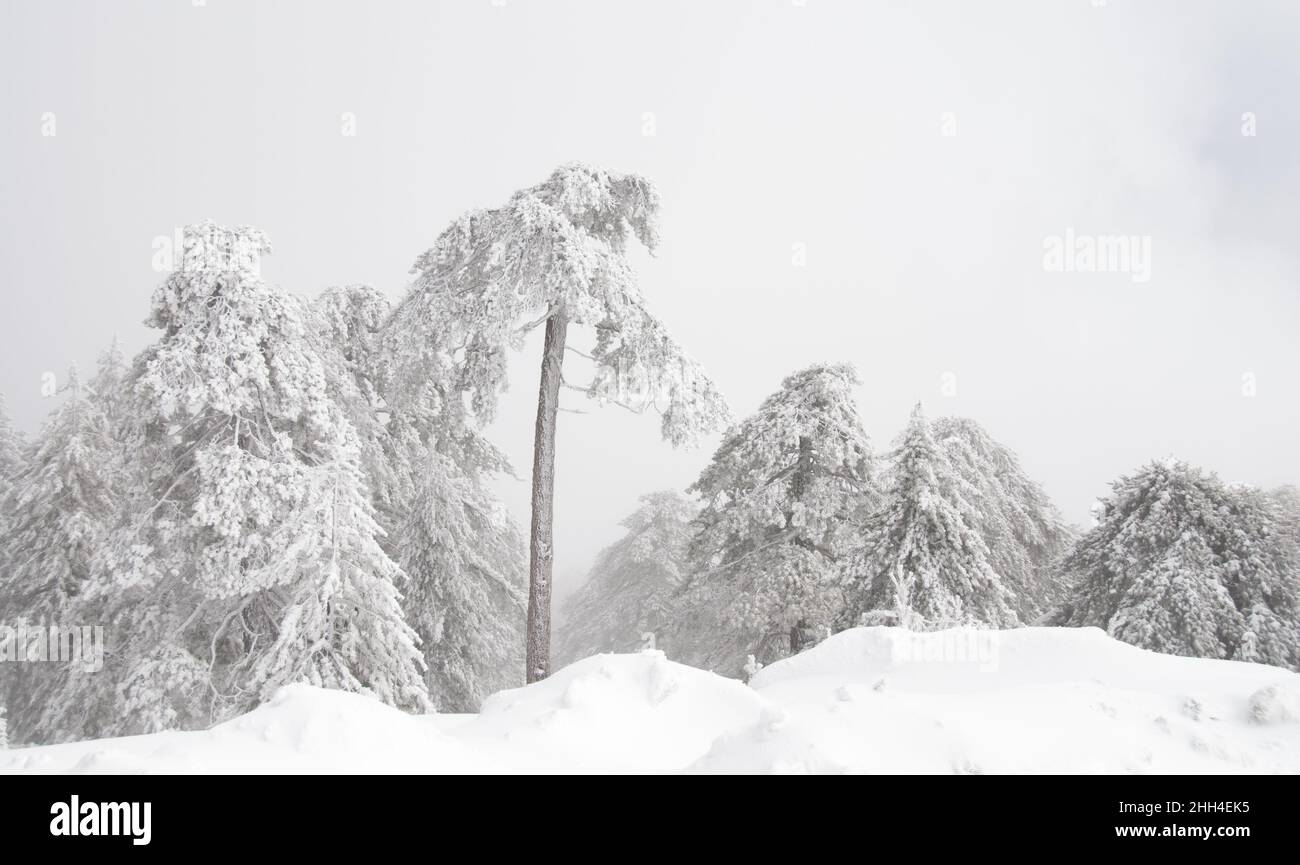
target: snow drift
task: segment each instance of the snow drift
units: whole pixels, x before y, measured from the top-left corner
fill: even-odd
[[[0,770],[80,772],[440,772],[1171,773],[1300,772],[1300,675],[1271,666],[1160,655],[1117,642],[1096,629],[1030,628],[1006,631],[968,630],[916,633],[894,628],[857,628],[760,671],[749,685],[669,661],[661,652],[593,656],[562,669],[544,682],[490,696],[477,715],[407,715],[365,697],[298,685],[283,688],[272,701],[241,717],[203,732],[167,733],[0,752]]]

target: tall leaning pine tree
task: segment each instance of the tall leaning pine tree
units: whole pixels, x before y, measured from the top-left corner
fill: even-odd
[[[535,432],[532,482],[526,676],[530,683],[550,673],[553,499],[558,405],[570,325],[582,325],[595,330],[594,348],[586,355],[596,369],[585,391],[589,396],[639,410],[654,406],[662,411],[662,433],[674,446],[692,442],[729,419],[726,404],[711,381],[646,307],[627,257],[633,238],[652,252],[658,246],[658,195],[646,178],[569,164],[556,170],[545,182],[519,191],[499,208],[472,211],[451,224],[415,263],[412,289],[394,314],[392,325],[406,345],[403,355],[415,363],[430,352],[450,352],[462,369],[462,383],[481,419],[488,420],[506,383],[505,354],[536,326],[545,328]]]

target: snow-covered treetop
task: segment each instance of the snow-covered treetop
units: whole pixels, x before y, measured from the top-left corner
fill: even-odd
[[[918,402],[913,409],[906,426],[897,438],[889,455],[891,463],[888,479],[889,507],[874,516],[874,522],[888,524],[893,523],[911,533],[914,525],[922,525],[927,533],[943,535],[945,531],[934,531],[935,527],[947,524],[962,526],[963,531],[974,528],[973,511],[970,501],[978,498],[978,490],[955,466],[936,440],[933,429],[925,416],[922,404]],[[983,544],[981,540],[977,545],[982,550]]]
[[[208,220],[186,226],[182,229],[183,245],[180,257],[170,275],[154,293],[150,315],[145,324],[170,332],[173,327],[181,326],[185,312],[197,296],[216,305],[219,298],[221,285],[235,283],[241,280],[260,281],[260,257],[271,253],[270,242],[262,230],[249,226],[226,227]]]
[[[468,212],[447,228],[413,266],[413,288],[395,313],[395,330],[406,341],[401,354],[416,359],[433,350],[453,353],[463,371],[463,386],[472,393],[476,412],[490,420],[505,382],[504,351],[517,346],[524,333],[559,311],[568,321],[596,328],[597,338],[591,357],[597,369],[586,391],[594,398],[616,402],[638,410],[653,407],[662,411],[662,435],[674,444],[686,444],[730,420],[725,402],[701,367],[670,337],[662,323],[647,311],[626,253],[633,237],[653,253],[658,243],[658,195],[647,179],[574,164],[560,167],[544,183],[516,192],[503,207]]]
[[[364,364],[368,355],[377,350],[378,335],[392,308],[387,298],[380,290],[369,285],[356,284],[352,285],[328,287],[315,298],[311,305],[325,333],[349,363]]]
[[[242,225],[229,228],[208,220],[187,226],[183,230],[183,247],[180,259],[176,264],[176,269],[181,271],[258,272],[261,257],[272,252],[270,240],[262,230],[252,226]]]
[[[184,228],[185,260],[155,291],[147,324],[163,330],[165,337],[148,356],[138,386],[165,419],[179,412],[193,416],[206,408],[255,423],[264,414],[283,419],[308,419],[321,429],[330,425],[323,417],[309,417],[326,402],[324,374],[318,359],[303,350],[306,334],[300,302],[284,292],[266,285],[257,270],[260,256],[270,252],[270,244],[261,230],[245,226],[228,229],[210,221]]]
[[[1138,526],[1132,517],[1168,517],[1148,523],[1149,529],[1159,533],[1181,534],[1184,518],[1193,515],[1214,515],[1222,505],[1221,495],[1225,490],[1217,475],[1172,457],[1152,461],[1135,473],[1123,476],[1111,483],[1112,493],[1106,502],[1105,519],[1118,522],[1114,528],[1133,530]]]
[[[519,191],[501,208],[471,211],[452,223],[439,237],[432,248],[417,258],[412,270],[426,290],[445,286],[466,289],[478,302],[493,308],[499,338],[509,337],[521,316],[535,315],[538,308],[557,303],[564,303],[571,321],[595,325],[607,318],[611,307],[626,303],[638,293],[635,276],[623,256],[633,235],[652,252],[657,248],[659,196],[649,181],[636,175],[620,175],[576,164],[560,167],[544,183]]]
[[[98,380],[111,382],[115,384],[121,380],[126,372],[127,364],[120,337],[115,333],[108,348],[99,355],[96,376]]]
[[[1213,473],[1174,458],[1151,462],[1138,471],[1115,480],[1100,523],[1081,540],[1065,564],[1074,570],[1089,571],[1098,566],[1117,577],[1138,575],[1172,546],[1192,535],[1200,537],[1219,565],[1226,568],[1229,583],[1258,571],[1279,572],[1293,571],[1293,550],[1282,536],[1276,508],[1265,495],[1252,487],[1226,485]]]
[[[810,438],[816,442],[811,458],[816,472],[825,472],[857,485],[869,479],[872,456],[870,443],[859,418],[851,389],[861,383],[854,368],[848,364],[818,364],[785,377],[779,390],[767,397],[755,413],[728,430],[713,460],[692,487],[707,495],[745,496],[772,487],[774,467],[782,477],[793,473],[801,438]],[[840,468],[850,468],[854,474],[841,475]]]
[[[780,389],[765,399],[757,412],[729,429],[710,463],[690,489],[704,497],[702,542],[714,544],[757,539],[776,529],[787,531],[829,552],[846,526],[861,518],[875,501],[874,462],[870,442],[856,409],[852,388],[860,383],[854,368],[847,364],[818,364],[786,377]]]

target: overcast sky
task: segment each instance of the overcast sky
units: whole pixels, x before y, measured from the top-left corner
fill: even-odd
[[[18,425],[34,431],[51,403],[41,397],[42,374],[90,364],[116,331],[134,352],[153,337],[141,323],[160,275],[152,269],[153,239],[204,218],[265,228],[276,247],[263,273],[297,294],[363,281],[400,297],[412,262],[457,213],[499,203],[569,160],[648,175],[662,191],[662,250],[636,259],[650,301],[744,416],[791,371],[819,360],[852,361],[863,376],[858,405],[877,447],[885,450],[918,399],[930,414],[970,415],[1011,446],[1071,520],[1082,523],[1110,480],[1152,458],[1175,454],[1239,481],[1268,485],[1300,480],[1300,242],[1300,114],[1300,3],[1132,0],[916,3],[833,0],[730,2],[495,0],[376,2],[165,0],[109,3],[1,0],[0,271],[5,278],[0,383]],[[658,419],[586,405],[569,392],[564,404],[593,412],[560,415],[556,560],[562,590],[573,586],[643,492],[689,484],[717,442],[681,453],[658,441]],[[491,433],[528,475],[539,345],[535,339],[513,364],[511,392]],[[1068,231],[1074,239],[1136,238],[1128,272],[1052,272],[1044,256]],[[509,482],[502,494],[526,525],[526,483]]]

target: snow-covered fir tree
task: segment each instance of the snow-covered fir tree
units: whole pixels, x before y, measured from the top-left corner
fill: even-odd
[[[522,684],[525,580],[524,544],[517,527],[486,485],[492,475],[513,473],[504,455],[479,434],[463,395],[463,382],[449,353],[427,344],[414,360],[399,358],[393,333],[387,327],[392,309],[384,296],[367,285],[328,289],[311,304],[331,392],[360,433],[385,547],[406,573],[403,608],[420,641],[430,699],[440,711],[473,712],[489,693]]]
[[[1295,545],[1266,495],[1252,488],[1226,486],[1218,477],[1177,459],[1153,462],[1115,482],[1098,515],[1100,522],[1080,539],[1064,562],[1065,576],[1074,584],[1068,602],[1054,618],[1059,624],[1101,627],[1118,640],[1163,653],[1267,663],[1295,669],[1300,658],[1300,582],[1297,578]]]
[[[405,576],[377,541],[382,532],[375,520],[360,462],[359,449],[349,426],[340,423],[334,443],[315,442],[320,457],[306,474],[285,473],[291,484],[301,484],[284,519],[271,532],[273,548],[288,560],[274,565],[288,572],[272,581],[284,603],[270,645],[255,656],[248,685],[264,700],[283,684],[301,682],[348,691],[372,693],[392,705],[421,709],[428,704],[413,632],[403,619],[397,586]],[[196,511],[203,519],[226,519],[232,512],[247,520],[247,516],[229,496],[261,486],[238,465],[242,459],[256,465],[240,451],[217,452],[219,480],[211,498],[201,498]]]
[[[1275,488],[1268,493],[1269,500],[1282,527],[1297,545],[1300,545],[1300,489],[1293,485],[1288,484]]]
[[[645,633],[654,634],[657,648],[673,652],[663,632],[673,619],[674,596],[682,584],[688,568],[689,545],[694,532],[692,522],[698,510],[694,503],[677,491],[667,490],[641,496],[639,508],[620,523],[628,533],[599,554],[584,585],[565,601],[557,646],[556,659],[562,665],[600,652],[629,651],[642,645]]]
[[[1290,668],[1300,671],[1300,540],[1285,506],[1273,495],[1257,487],[1245,484],[1232,484],[1227,487],[1236,504],[1236,512],[1245,524],[1261,526],[1258,544],[1248,541],[1250,530],[1244,528],[1236,532],[1231,540],[1237,542],[1241,557],[1253,561],[1245,566],[1233,569],[1228,581],[1230,592],[1246,619],[1246,632],[1236,654],[1238,660],[1287,666],[1286,659],[1290,658]],[[1280,575],[1280,579],[1256,569],[1261,567]]]
[[[0,622],[4,622],[9,603],[4,593],[7,577],[11,572],[8,556],[11,545],[11,523],[8,505],[14,481],[24,467],[27,453],[27,444],[22,434],[15,428],[9,415],[4,395],[0,393]]]
[[[390,365],[384,351],[383,327],[391,311],[391,304],[384,294],[371,286],[358,284],[328,288],[307,304],[308,325],[307,335],[324,371],[327,394],[355,430],[361,451],[361,460],[388,546],[396,519],[392,510],[400,506],[399,482],[389,464],[389,421],[392,413],[386,396],[391,383]]]
[[[128,420],[127,414],[130,405],[129,396],[124,392],[129,385],[130,368],[119,337],[115,335],[106,350],[99,355],[96,373],[89,383],[90,397],[103,413],[113,434],[117,437]]]
[[[891,453],[884,503],[865,525],[861,548],[856,551],[848,569],[853,597],[850,610],[862,621],[886,620],[916,629],[978,622],[1004,628],[1018,624],[1015,595],[992,566],[993,556],[981,533],[980,489],[967,478],[946,447],[937,442],[918,402]]]
[[[595,329],[594,347],[586,354],[596,369],[585,391],[593,397],[639,409],[654,407],[662,412],[662,435],[675,445],[692,442],[728,420],[727,405],[699,365],[683,351],[645,305],[626,255],[633,239],[653,252],[658,244],[659,195],[645,178],[576,165],[561,166],[545,182],[518,192],[502,207],[470,212],[453,223],[414,264],[415,283],[395,315],[396,329],[403,339],[400,355],[408,362],[420,362],[429,345],[456,355],[479,418],[490,419],[497,396],[506,384],[506,354],[531,329],[545,325],[534,452],[526,676],[529,682],[546,677],[550,670],[553,500],[557,413],[570,324]]]
[[[5,557],[8,564],[0,593],[0,620],[22,618],[35,623],[55,622],[61,618],[91,576],[92,565],[117,514],[113,481],[117,455],[107,417],[73,366],[61,388],[62,400],[45,424],[23,469],[13,479],[4,507],[9,522],[5,538]]]
[[[25,466],[13,480],[3,505],[7,525],[4,540],[5,573],[0,576],[0,622],[45,627],[72,623],[71,613],[89,581],[118,514],[120,458],[105,411],[73,366],[60,389],[62,399],[42,428]],[[15,741],[31,742],[40,736],[39,717],[50,692],[57,687],[62,672],[51,664],[7,666],[4,691]]]
[[[703,506],[692,548],[693,572],[683,593],[669,638],[677,659],[737,676],[750,653],[763,664],[788,652],[791,626],[825,629],[840,617],[845,603],[840,578],[844,557],[857,542],[860,525],[877,501],[873,453],[851,393],[860,380],[851,365],[824,363],[793,374],[752,415],[728,431],[709,464],[690,489],[702,497]]]
[[[1015,608],[1022,621],[1030,622],[1064,599],[1064,587],[1060,585],[1056,567],[1073,540],[1073,533],[1040,485],[1027,476],[1014,452],[992,438],[982,426],[968,418],[942,417],[930,422],[934,439],[946,450],[952,463],[978,496],[971,501],[976,527],[988,548],[990,565],[1015,595]]]
[[[422,466],[422,478],[404,523],[397,529],[401,564],[411,578],[406,600],[407,615],[422,641],[430,695],[441,712],[474,712],[490,693],[523,684],[526,572],[523,538],[511,518],[485,487],[482,475],[468,470],[451,455],[437,449],[427,449]]]
[[[209,222],[185,229],[183,259],[155,293],[149,323],[163,332],[160,341],[145,351],[131,373],[132,459],[140,466],[124,516],[85,599],[91,620],[108,622],[119,640],[113,663],[92,682],[71,680],[46,714],[61,736],[148,731],[205,725],[249,708],[283,682],[308,681],[372,694],[396,706],[419,708],[429,705],[415,636],[399,605],[400,570],[383,549],[363,471],[359,434],[329,394],[325,364],[310,335],[303,303],[261,280],[259,262],[271,247],[257,229],[220,227]]]

